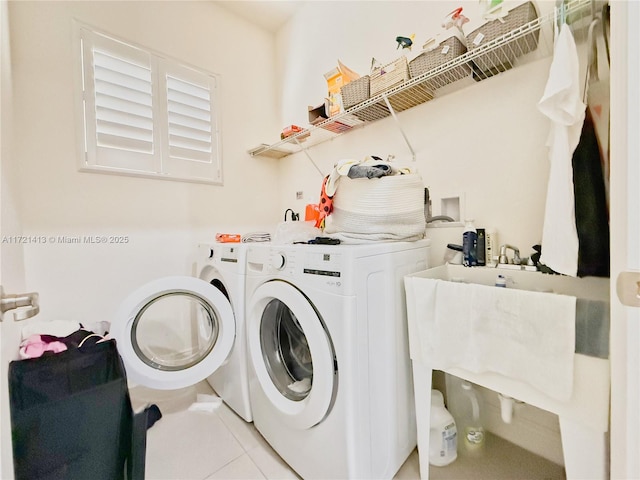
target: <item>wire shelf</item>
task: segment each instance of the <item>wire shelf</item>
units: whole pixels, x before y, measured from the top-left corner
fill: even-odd
[[[559,18],[560,14],[555,11],[537,18],[457,57],[382,93],[376,95],[350,108],[299,133],[272,144],[263,144],[249,151],[252,156],[266,156],[274,158],[280,158],[329,140],[386,117],[421,104],[454,90],[457,84],[461,88],[484,80],[515,67],[520,61],[538,50],[541,37],[540,31],[544,25],[553,25]],[[584,14],[589,14],[592,0],[568,0],[562,15],[568,19],[573,18],[577,25]],[[550,56],[553,49],[549,47],[544,56]]]

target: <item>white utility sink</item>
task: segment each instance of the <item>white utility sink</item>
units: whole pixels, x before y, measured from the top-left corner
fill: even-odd
[[[418,447],[423,460],[420,465],[421,479],[427,479],[429,474],[428,462],[431,386],[432,370],[440,370],[553,413],[559,416],[567,480],[608,479],[607,440],[609,417],[610,373],[608,356],[609,308],[609,278],[577,278],[526,271],[481,267],[468,268],[456,265],[444,265],[406,276],[405,282],[410,350],[413,366],[418,432]],[[490,370],[467,368],[445,363],[424,345],[434,344],[434,335],[440,335],[438,328],[430,328],[435,309],[431,302],[444,301],[455,302],[455,299],[434,295],[434,285],[442,285],[443,281],[456,283],[455,289],[461,304],[478,294],[478,285],[491,286],[491,290],[481,287],[487,295],[494,297],[513,297],[513,293],[504,290],[515,289],[540,292],[532,296],[544,303],[559,300],[552,295],[575,297],[575,352],[569,350],[569,359],[573,355],[573,381],[568,395],[561,400],[549,391],[533,386],[530,382]],[[506,277],[507,289],[494,287],[497,275]],[[453,305],[452,312],[466,311],[458,305]],[[451,348],[458,347],[449,337]],[[525,320],[535,322],[535,317]]]

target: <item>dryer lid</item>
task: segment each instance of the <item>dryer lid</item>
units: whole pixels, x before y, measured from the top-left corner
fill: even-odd
[[[130,380],[138,384],[157,389],[177,389],[195,384],[209,376],[225,362],[233,347],[236,331],[234,314],[227,298],[214,286],[197,278],[185,276],[174,276],[157,279],[142,286],[129,295],[120,306],[111,326],[111,334],[115,338]]]

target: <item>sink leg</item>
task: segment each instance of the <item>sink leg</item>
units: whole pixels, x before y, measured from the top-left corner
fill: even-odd
[[[417,431],[417,441],[419,460],[420,476],[421,480],[429,480],[429,456],[430,424],[431,402],[432,376],[432,369],[423,363],[418,361],[412,361],[416,415]]]
[[[561,416],[559,419],[565,466],[567,480],[605,480],[609,478],[607,432],[599,432]]]

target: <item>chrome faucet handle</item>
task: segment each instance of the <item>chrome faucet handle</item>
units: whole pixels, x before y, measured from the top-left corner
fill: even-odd
[[[513,263],[517,265],[519,265],[521,264],[521,260],[520,253],[518,249],[514,248],[514,254]]]

